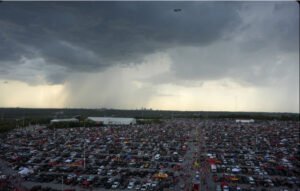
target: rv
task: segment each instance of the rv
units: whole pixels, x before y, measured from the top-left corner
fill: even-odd
[[[211,171],[212,173],[216,173],[217,171],[216,165],[215,164],[211,164]]]

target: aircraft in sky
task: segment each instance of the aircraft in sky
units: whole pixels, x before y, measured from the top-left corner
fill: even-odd
[[[183,9],[174,9],[174,12],[179,12]]]

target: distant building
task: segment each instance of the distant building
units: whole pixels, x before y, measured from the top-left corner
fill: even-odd
[[[98,124],[109,125],[129,125],[136,124],[136,119],[134,118],[127,118],[111,117],[88,117],[87,120]]]
[[[238,119],[237,118],[236,123],[252,123],[256,121],[253,119],[246,119],[248,120],[244,119]]]
[[[69,118],[67,119],[52,119],[50,122],[50,124],[59,123],[64,123],[68,122],[77,123],[79,122],[79,120],[75,118]]]

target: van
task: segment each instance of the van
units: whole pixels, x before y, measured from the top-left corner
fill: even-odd
[[[212,173],[216,173],[217,172],[216,165],[212,164],[211,167],[211,171]]]
[[[255,182],[253,178],[254,177],[249,176],[251,177],[248,177],[249,184],[253,184],[251,185],[255,184]]]
[[[229,191],[229,187],[226,185],[223,186],[223,191]]]
[[[156,154],[154,158],[156,159],[154,160],[159,160],[160,158],[160,154]]]

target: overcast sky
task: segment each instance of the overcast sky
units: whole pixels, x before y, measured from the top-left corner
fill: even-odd
[[[295,2],[1,2],[0,10],[0,107],[59,107],[110,108],[133,109],[144,107],[158,109],[178,110],[243,111],[299,112],[299,5]]]

